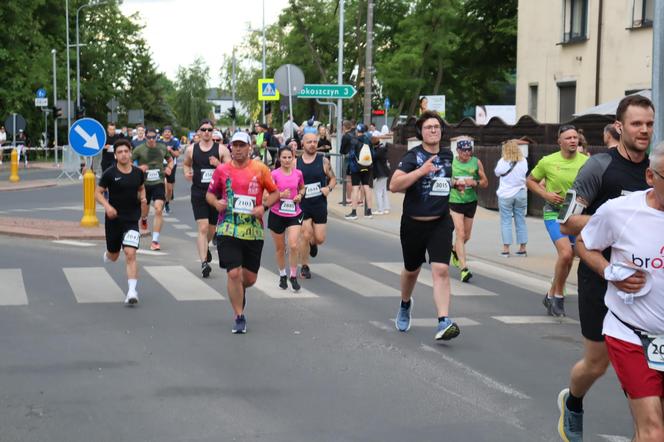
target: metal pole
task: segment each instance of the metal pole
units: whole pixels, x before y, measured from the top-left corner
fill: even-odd
[[[237,109],[235,108],[236,104],[236,65],[235,52],[235,48],[233,48],[232,59],[232,106],[235,111],[236,115]],[[236,119],[234,114],[232,122],[233,134],[236,129]]]
[[[52,48],[53,70],[53,107],[57,107],[57,89],[56,58],[56,50]],[[54,146],[55,160],[56,168],[58,165],[58,129],[57,114],[54,113]]]
[[[77,8],[76,15],[76,73],[77,90],[76,94],[77,98],[77,103],[76,105],[78,110],[80,107],[80,52],[79,29],[79,14],[82,8],[83,8],[89,5],[83,5]]]
[[[653,51],[652,94],[652,100],[654,105],[658,112],[664,111],[664,69],[661,64],[663,61],[662,52],[664,49],[664,1],[656,1],[654,4],[653,37]],[[661,118],[655,118],[652,146],[656,146],[659,143],[664,140],[664,128]]]
[[[263,0],[262,3],[262,73],[263,77],[261,78],[266,78],[266,47],[265,24],[265,0]],[[266,104],[264,100],[262,102],[262,123],[267,123],[266,118]]]
[[[13,125],[12,127],[13,137],[12,145],[15,149],[16,147],[16,134],[17,130],[16,123],[16,113],[14,113],[12,114],[13,120]]]
[[[366,60],[364,80],[364,123],[368,125],[371,121],[372,95],[372,81],[373,67],[372,63],[373,45],[373,8],[374,10],[373,0],[367,0],[367,31],[366,54]]]
[[[67,135],[71,127],[71,95],[70,72],[70,56],[69,23],[69,19],[68,8],[69,0],[65,0],[66,6],[66,59],[67,85]],[[69,148],[69,139],[67,142]]]
[[[292,105],[292,92],[291,77],[291,73],[290,64],[288,64],[287,67],[288,90],[289,92],[288,96],[289,100],[289,112],[291,124],[291,129],[292,127],[294,122],[293,118]]]
[[[339,30],[338,53],[338,84],[340,87],[343,83],[343,61],[344,51],[343,47],[344,43],[344,0],[339,0]],[[343,103],[343,99],[337,99],[337,112],[336,119],[337,123],[336,132],[337,152],[340,153],[342,133],[342,125]],[[346,171],[344,159],[345,158],[341,157],[341,165],[342,178],[341,182],[342,188],[342,204],[346,206]]]

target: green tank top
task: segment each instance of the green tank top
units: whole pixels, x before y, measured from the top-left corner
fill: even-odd
[[[470,177],[479,182],[479,170],[477,157],[472,156],[468,162],[464,163],[455,158],[452,165],[452,178],[457,179],[463,177]],[[477,195],[474,187],[467,187],[463,193],[455,188],[451,189],[449,201],[451,203],[468,203],[477,201]]]

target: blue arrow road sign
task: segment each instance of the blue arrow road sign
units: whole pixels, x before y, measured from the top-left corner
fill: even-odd
[[[391,103],[389,97],[386,97],[384,101],[384,106],[386,110],[390,108]]]
[[[43,98],[47,97],[47,91],[43,88],[39,88],[36,92],[36,97],[39,98]]]
[[[75,152],[82,156],[90,157],[95,156],[100,153],[106,142],[106,132],[103,126],[97,121],[91,118],[84,118],[78,120],[72,124],[69,133],[69,141],[72,148]]]

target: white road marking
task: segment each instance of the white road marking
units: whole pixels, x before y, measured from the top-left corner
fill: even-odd
[[[192,229],[192,227],[186,224],[173,224],[172,227],[179,230],[188,230]]]
[[[144,269],[148,273],[168,291],[173,297],[179,301],[218,300],[224,299],[224,297],[201,280],[202,277],[194,274],[182,266],[145,266]]]
[[[149,250],[139,249],[137,250],[137,254],[147,255],[156,256],[165,256],[169,254],[166,252]]]
[[[76,299],[80,303],[98,303],[123,302],[125,295],[120,287],[116,283],[104,267],[76,267],[74,268],[62,268]]]
[[[524,325],[525,324],[578,324],[578,321],[568,317],[539,316],[492,316],[492,318],[504,323],[513,325],[518,324]]]
[[[450,277],[451,292],[453,296],[498,296],[498,294],[467,283],[463,283]],[[398,262],[373,262],[372,265],[388,271],[392,273],[400,275],[403,268],[403,264]],[[433,288],[433,283],[431,271],[429,269],[422,267],[418,278],[418,282]]]
[[[87,242],[71,240],[54,240],[53,243],[57,244],[74,246],[83,247],[92,247],[96,245],[97,244]]]
[[[188,231],[183,233],[187,234],[186,235],[193,238],[197,238],[198,236],[198,232],[196,231]]]
[[[385,331],[394,331],[396,330],[394,326],[391,327],[382,322],[378,321],[369,321],[370,324],[379,329]]]
[[[170,223],[176,223],[180,222],[179,219],[175,218],[176,217],[172,217],[168,216],[170,217],[164,217],[164,221]]]
[[[629,442],[633,440],[633,439],[626,437],[615,435],[598,434],[599,437],[607,441],[612,442]]]
[[[259,270],[257,281],[254,287],[270,298],[281,299],[319,298],[317,295],[304,288],[306,281],[300,280],[299,281],[302,286],[301,290],[297,293],[292,291],[290,287],[290,281],[288,284],[289,288],[285,290],[278,288],[279,276],[263,267],[262,266]]]
[[[411,325],[414,327],[428,327],[433,328],[437,327],[438,323],[437,318],[411,318]],[[474,326],[481,325],[480,323],[476,321],[469,318],[461,317],[453,317],[452,320],[460,327]]]
[[[386,285],[364,275],[357,273],[335,264],[327,263],[316,264],[314,277],[322,277],[338,285],[365,297],[400,297],[400,291],[390,286]]]
[[[3,281],[0,285],[0,305],[6,306],[27,305],[28,301],[21,269],[0,269],[0,281]]]
[[[551,283],[547,280],[531,276],[505,268],[505,267],[494,265],[483,261],[471,260],[468,264],[473,271],[477,270],[477,273],[500,281],[504,281],[512,285],[525,288],[538,293],[544,294],[550,289]],[[567,296],[577,296],[577,289],[571,290],[567,289]],[[523,258],[514,258],[518,260]]]

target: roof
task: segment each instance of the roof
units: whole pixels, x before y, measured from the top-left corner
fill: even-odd
[[[209,101],[215,100],[224,101],[230,101],[232,100],[232,96],[226,92],[221,90],[218,88],[210,88],[207,90],[207,94],[206,99]]]

